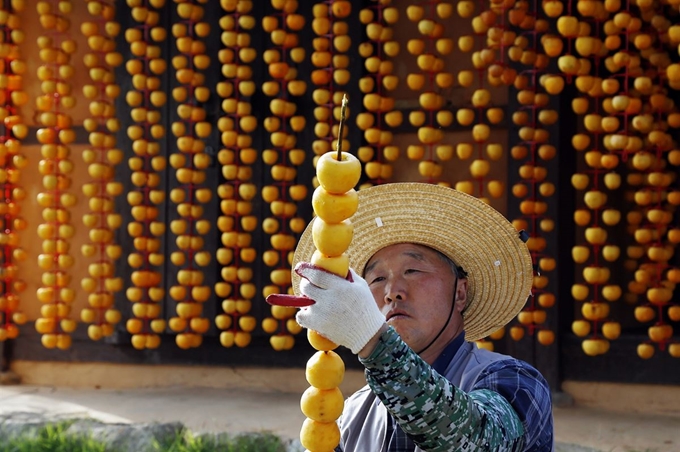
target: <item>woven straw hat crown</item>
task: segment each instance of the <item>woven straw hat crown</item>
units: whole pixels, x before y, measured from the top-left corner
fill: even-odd
[[[391,183],[359,190],[359,208],[351,219],[354,229],[354,236],[347,252],[351,265],[361,276],[369,259],[380,249],[399,243],[413,243],[427,246],[441,252],[466,271],[468,280],[467,305],[463,313],[466,339],[472,341],[485,337],[507,324],[522,309],[531,293],[533,269],[531,256],[519,233],[501,213],[477,198],[447,187],[422,183]],[[295,252],[293,266],[298,262],[310,260],[315,249],[313,242],[310,223],[302,235]],[[299,295],[299,277],[293,271],[293,286],[295,293]]]

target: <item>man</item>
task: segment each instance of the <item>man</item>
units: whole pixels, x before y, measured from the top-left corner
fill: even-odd
[[[443,187],[429,184],[405,183],[382,185],[359,191],[359,210],[352,218],[354,237],[348,253],[352,269],[346,280],[307,263],[314,249],[309,229],[303,235],[296,250],[294,287],[296,292],[314,300],[314,304],[298,311],[297,322],[352,350],[364,366],[368,385],[347,400],[340,423],[342,440],[337,450],[346,452],[459,451],[553,451],[553,428],[549,386],[536,369],[516,359],[477,348],[473,343],[505,325],[521,310],[530,295],[533,275],[531,257],[520,235],[501,214],[477,198]]]

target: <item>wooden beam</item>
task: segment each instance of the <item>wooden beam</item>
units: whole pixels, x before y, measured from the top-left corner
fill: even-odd
[[[653,358],[646,360],[638,357],[636,350],[638,344],[645,342],[649,339],[646,335],[626,335],[610,342],[610,349],[606,354],[593,357],[585,355],[581,347],[582,339],[572,334],[565,334],[562,339],[562,367],[564,380],[618,382],[622,383],[663,384],[678,385],[678,359],[670,356],[667,351],[661,351],[657,349]]]

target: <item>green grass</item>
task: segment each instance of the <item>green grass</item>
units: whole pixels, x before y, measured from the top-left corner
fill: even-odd
[[[285,445],[277,436],[268,433],[241,435],[231,437],[224,435],[216,437],[195,436],[188,432],[177,436],[173,441],[168,444],[164,444],[157,442],[154,445],[155,451],[160,452],[269,452],[285,452]]]
[[[221,435],[215,437],[207,436],[195,436],[189,432],[181,432],[174,438],[164,442],[156,441],[152,446],[153,450],[159,452],[285,452],[285,445],[281,439],[270,433],[246,434],[233,436]],[[128,452],[115,450],[98,441],[86,436],[77,436],[65,433],[72,422],[64,422],[48,425],[40,429],[35,437],[24,436],[0,442],[0,452]]]
[[[89,438],[64,434],[70,423],[65,422],[51,425],[47,425],[39,430],[35,438],[22,437],[14,438],[8,441],[0,443],[0,452],[71,452],[75,451],[92,452],[108,452],[103,444]]]

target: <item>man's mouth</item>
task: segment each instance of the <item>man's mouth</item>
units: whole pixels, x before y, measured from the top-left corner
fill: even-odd
[[[401,312],[392,312],[394,313],[389,313],[387,316],[387,322],[395,320],[403,319],[408,317],[405,313]]]

